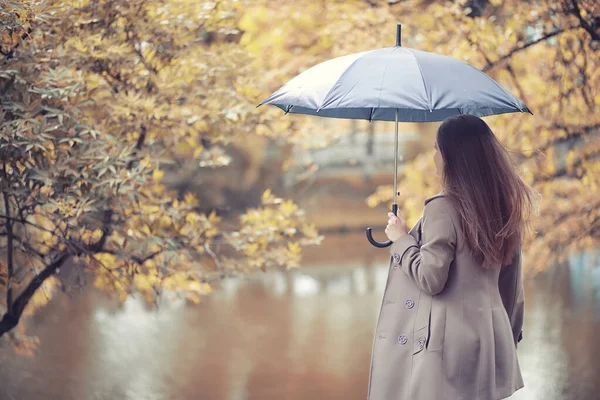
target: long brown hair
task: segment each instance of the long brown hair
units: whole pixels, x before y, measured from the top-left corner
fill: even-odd
[[[470,115],[459,115],[445,120],[438,129],[437,138],[437,145],[444,161],[443,174],[443,184],[445,195],[458,211],[461,217],[462,231],[471,252],[485,269],[511,262],[521,242],[525,219],[532,207],[532,191],[519,176],[507,150],[497,139],[487,124],[480,118]]]

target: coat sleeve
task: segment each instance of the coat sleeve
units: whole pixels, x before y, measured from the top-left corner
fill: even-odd
[[[522,340],[522,331],[524,315],[524,292],[522,278],[521,250],[519,249],[513,262],[509,264],[502,266],[499,278],[499,291],[511,324],[515,346]]]
[[[427,204],[424,211],[422,225],[422,236],[421,247],[412,235],[404,235],[393,243],[391,247],[392,262],[397,264],[421,290],[431,295],[439,294],[443,289],[447,281],[450,265],[454,259],[456,246],[456,231],[450,215],[446,207],[444,199],[436,199]]]

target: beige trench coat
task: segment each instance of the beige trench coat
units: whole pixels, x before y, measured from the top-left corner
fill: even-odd
[[[512,264],[488,270],[482,268],[471,255],[459,228],[459,214],[442,194],[426,200],[423,216],[409,233],[392,244],[390,267],[374,339],[368,393],[368,400],[494,400],[508,397],[524,386],[515,349],[522,336],[524,302],[520,258],[520,250]]]

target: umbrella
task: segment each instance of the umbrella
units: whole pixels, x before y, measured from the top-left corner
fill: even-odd
[[[518,112],[530,112],[526,105],[483,72],[465,62],[450,57],[401,46],[401,24],[397,25],[396,46],[351,54],[326,61],[306,70],[288,82],[260,104],[272,104],[287,112],[333,118],[395,121],[395,142],[393,199],[392,212],[397,213],[398,122],[428,122],[441,121],[453,115],[470,114],[481,117],[498,114]],[[367,228],[367,238],[372,245],[383,248],[391,245],[391,241],[379,242],[373,239],[371,228]]]

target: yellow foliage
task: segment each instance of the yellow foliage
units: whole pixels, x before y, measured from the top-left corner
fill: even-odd
[[[152,177],[154,181],[154,182],[159,183],[162,179],[164,175],[164,171],[162,171],[157,169],[153,171]]]
[[[259,248],[259,247],[258,243],[250,243],[246,245],[245,249],[245,253],[250,256],[252,256],[256,254]]]
[[[117,267],[117,257],[112,254],[104,253],[100,253],[95,255],[95,259],[105,267],[109,269],[111,269]]]
[[[288,248],[291,253],[295,255],[299,255],[301,252],[301,247],[299,243],[291,242],[288,243]]]
[[[280,208],[281,212],[283,213],[284,217],[293,215],[298,209],[298,208],[295,203],[291,200],[286,200],[281,203]]]
[[[193,193],[189,192],[185,194],[184,199],[184,204],[187,206],[193,206],[197,205],[198,201],[196,197]]]

